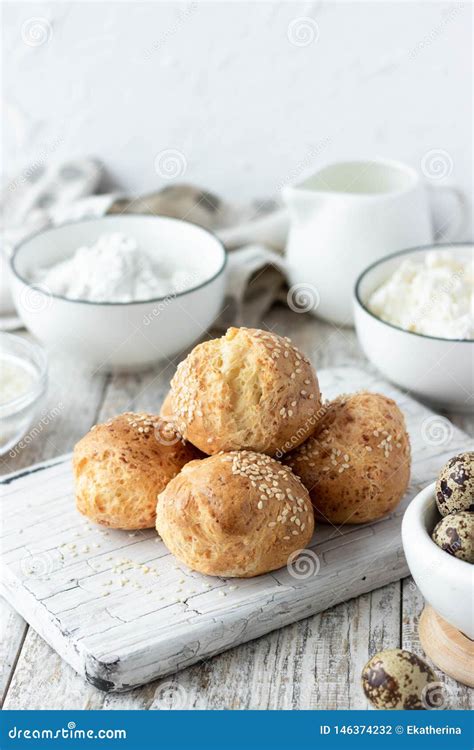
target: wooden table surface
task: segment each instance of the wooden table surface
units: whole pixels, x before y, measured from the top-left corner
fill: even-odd
[[[175,708],[202,709],[363,709],[369,707],[360,687],[361,669],[370,656],[383,649],[402,647],[423,655],[417,635],[417,623],[423,607],[423,599],[412,579],[406,578],[241,646],[180,672],[128,693],[105,694],[83,680],[46,644],[4,600],[0,598],[0,619],[2,634],[0,645],[0,694],[4,709],[152,709]],[[152,371],[137,375],[87,374],[78,363],[52,356],[50,362],[50,387],[34,439],[13,457],[7,455],[0,459],[2,474],[15,471],[36,462],[68,452],[91,425],[126,410],[158,411],[175,368],[175,362],[160,363]],[[343,365],[369,366],[358,346],[354,330],[339,329],[307,315],[292,312],[282,305],[275,305],[261,326],[290,337],[311,359],[316,368]],[[472,691],[441,674],[438,669],[439,679],[444,682],[447,707],[467,709],[472,706]],[[457,425],[474,437],[474,417],[447,415]]]

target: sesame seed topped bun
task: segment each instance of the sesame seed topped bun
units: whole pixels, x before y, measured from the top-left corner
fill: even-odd
[[[183,440],[171,422],[155,415],[145,414],[125,413],[93,428],[75,445],[73,459],[77,510],[95,522],[112,528],[131,529],[151,528],[155,525],[157,496],[186,463],[202,455],[196,448]]]
[[[171,384],[171,410],[179,430],[187,439],[207,454],[214,454],[220,451],[248,449],[272,455],[281,455],[302,443],[315,428],[321,403],[318,380],[310,363],[288,339],[263,330],[244,328],[230,328],[225,336],[199,344],[179,366]]]
[[[171,391],[168,392],[164,399],[160,409],[160,416],[168,419],[172,420],[174,415],[171,395]]]
[[[159,496],[157,508],[157,530],[171,552],[192,569],[210,575],[229,577],[252,577],[287,565],[289,556],[307,545],[313,535],[314,517],[308,492],[291,470],[268,456],[249,451],[235,451],[188,463]]]
[[[381,394],[363,392],[351,395],[341,396],[328,404],[315,432],[304,444],[285,457],[285,461],[300,478],[309,491],[317,518],[336,524],[369,522],[390,513],[404,496],[410,478],[410,444],[402,412],[393,400]]]

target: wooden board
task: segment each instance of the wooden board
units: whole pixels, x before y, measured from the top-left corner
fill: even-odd
[[[205,577],[189,570],[172,557],[153,531],[129,533],[103,530],[84,520],[74,509],[69,457],[64,457],[4,478],[3,521],[2,531],[3,571],[2,590],[5,596],[51,646],[92,684],[104,690],[125,690],[203,660],[209,656],[401,578],[407,574],[400,538],[400,523],[405,505],[421,487],[429,483],[447,458],[466,446],[467,436],[384,381],[357,369],[343,367],[320,371],[321,388],[326,397],[366,388],[395,397],[405,413],[414,453],[412,480],[407,496],[395,514],[369,526],[339,528],[320,526],[299,565],[253,579],[236,581]]]
[[[447,674],[466,686],[474,687],[474,642],[461,632],[448,623],[429,605],[425,606],[419,622],[419,634],[420,642],[425,652],[433,662],[437,666]]]

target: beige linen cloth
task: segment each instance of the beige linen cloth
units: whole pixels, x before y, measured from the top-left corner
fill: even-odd
[[[216,324],[223,329],[231,325],[258,326],[263,316],[276,299],[285,297],[285,264],[283,253],[287,230],[287,213],[274,201],[264,201],[245,206],[231,206],[205,190],[187,184],[171,184],[154,193],[133,198],[101,190],[105,175],[104,167],[96,159],[82,159],[62,164],[40,165],[26,170],[8,183],[1,193],[2,228],[0,303],[0,329],[11,330],[22,326],[14,311],[9,291],[7,269],[8,259],[17,245],[30,235],[48,227],[106,214],[137,213],[171,216],[196,223],[216,233],[229,251],[226,299],[222,313]]]

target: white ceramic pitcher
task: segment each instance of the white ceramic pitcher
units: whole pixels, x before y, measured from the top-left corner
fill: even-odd
[[[314,299],[313,313],[338,325],[352,325],[352,296],[354,284],[359,273],[372,262],[397,250],[431,243],[434,239],[428,202],[424,185],[418,173],[410,167],[392,160],[342,162],[328,166],[298,185],[285,188],[282,193],[289,210],[290,224],[286,250],[290,283],[302,291],[307,287],[307,296]]]

